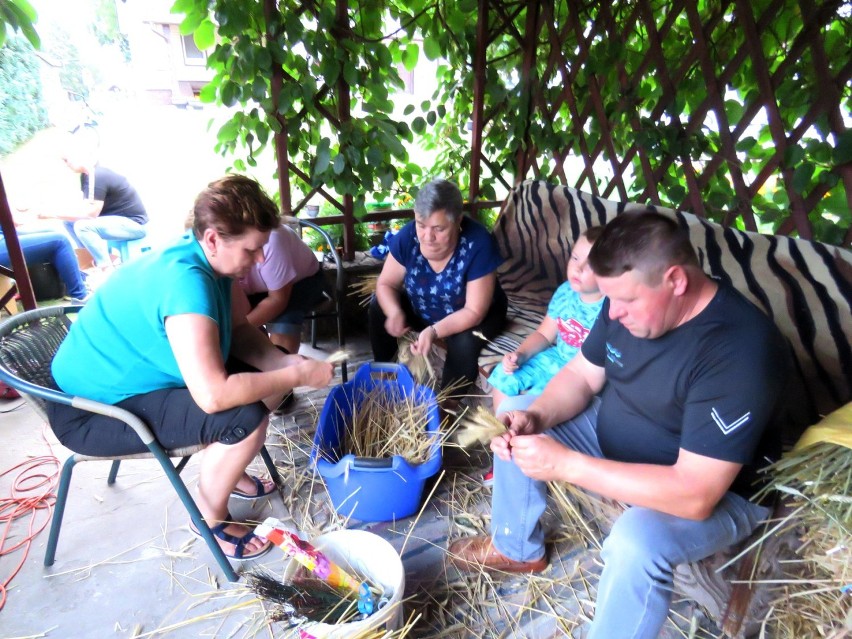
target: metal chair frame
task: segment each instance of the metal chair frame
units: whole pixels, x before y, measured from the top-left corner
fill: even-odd
[[[7,319],[0,324],[0,380],[19,391],[38,414],[47,422],[46,402],[56,402],[117,419],[133,429],[148,449],[147,453],[117,456],[91,456],[74,453],[63,463],[44,562],[45,567],[53,565],[72,474],[76,463],[84,461],[112,461],[107,484],[114,485],[122,459],[154,458],[158,461],[189,515],[192,522],[203,538],[228,581],[238,581],[238,576],[212,533],[180,475],[192,455],[202,449],[201,445],[173,450],[165,450],[156,439],[150,429],[139,417],[124,409],[82,397],[70,395],[59,390],[50,372],[51,362],[71,324],[71,317],[83,307],[77,306],[52,306],[24,312]],[[282,480],[265,445],[260,454],[276,486],[282,488]],[[181,458],[176,465],[172,465],[171,458]]]
[[[334,297],[331,301],[333,305],[333,310],[316,309],[306,314],[304,318],[311,321],[311,346],[316,349],[317,343],[317,321],[321,318],[332,317],[336,319],[339,349],[344,349],[345,339],[343,323],[342,301],[345,295],[345,272],[340,255],[334,248],[333,241],[327,231],[320,226],[312,222],[298,218],[296,218],[301,230],[305,228],[309,228],[319,233],[329,247],[336,267],[336,276],[334,290]],[[348,382],[348,375],[346,361],[340,363],[342,382]]]

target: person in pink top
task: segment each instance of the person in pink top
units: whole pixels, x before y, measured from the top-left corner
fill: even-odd
[[[305,314],[325,299],[326,284],[319,262],[313,252],[289,226],[283,224],[271,232],[269,240],[264,247],[264,260],[253,267],[239,282],[241,288],[247,295],[251,309],[247,315],[249,323],[258,327],[264,327],[273,343],[291,353],[299,353],[301,329]]]

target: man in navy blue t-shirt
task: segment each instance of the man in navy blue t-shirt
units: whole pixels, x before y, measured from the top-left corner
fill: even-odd
[[[61,219],[70,238],[78,247],[87,249],[91,255],[95,266],[105,273],[111,271],[113,264],[107,245],[109,240],[134,240],[146,237],[147,211],[138,192],[124,176],[97,163],[97,138],[95,132],[83,130],[69,137],[63,155],[63,160],[72,172],[79,174],[82,198],[60,213],[45,213],[40,217]]]
[[[630,506],[617,520],[602,547],[603,568],[589,639],[656,638],[668,612],[675,565],[702,559],[747,537],[770,510],[748,499],[754,490],[754,471],[780,452],[780,433],[773,426],[791,362],[784,338],[769,319],[735,290],[708,277],[702,271],[686,233],[672,218],[650,211],[622,214],[609,223],[589,254],[589,262],[608,301],[579,352],[536,397],[508,398],[499,408],[510,430],[490,443],[495,454],[492,535],[459,540],[450,546],[451,559],[460,569],[482,568],[513,572],[536,572],[546,567],[544,536],[539,520],[546,507],[546,481],[565,481]]]

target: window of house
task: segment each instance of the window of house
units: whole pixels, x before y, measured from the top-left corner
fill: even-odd
[[[185,65],[204,65],[206,62],[207,56],[206,52],[199,50],[194,41],[192,35],[182,35],[182,41]]]

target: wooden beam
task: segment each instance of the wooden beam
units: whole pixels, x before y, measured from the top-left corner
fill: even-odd
[[[18,290],[24,310],[32,310],[36,308],[36,302],[24,255],[17,234],[14,222],[1,175],[0,176],[0,223],[11,265],[12,275]]]
[[[473,95],[473,106],[471,152],[471,165],[468,201],[471,206],[476,202],[479,197],[482,156],[482,145],[484,98],[486,79],[485,70],[487,49],[486,44],[489,2],[485,0],[478,0],[478,11],[473,74],[474,78]]]
[[[353,195],[347,192],[343,196],[344,236],[344,260],[353,260],[355,251],[354,212]],[[350,87],[344,78],[345,74],[341,73],[336,86],[337,96],[338,118],[342,128],[351,120],[350,105]],[[351,39],[351,27],[349,21],[348,0],[336,0],[336,10],[334,34],[338,42]]]
[[[273,116],[281,128],[274,133],[274,146],[276,158],[281,212],[285,215],[292,215],[292,200],[288,166],[287,123],[285,118],[279,114],[280,93],[283,85],[284,73],[281,65],[273,64],[271,83],[271,97],[273,108]],[[264,0],[264,14],[266,25],[266,35],[267,47],[276,40],[277,33],[272,30],[271,26],[279,14],[276,0]]]

